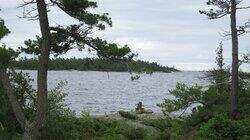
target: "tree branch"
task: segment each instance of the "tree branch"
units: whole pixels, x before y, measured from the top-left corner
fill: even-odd
[[[32,4],[36,4],[36,0],[30,0],[28,1],[22,0],[23,2],[23,4],[19,5],[18,8],[27,6],[28,5]]]
[[[27,18],[29,20],[37,20],[39,19],[38,14],[37,12],[36,14],[37,9],[35,5],[36,4],[36,0],[30,0],[28,1],[22,0],[23,2],[23,4],[19,5],[18,8],[23,8],[22,16],[16,16],[19,18]],[[53,4],[49,3],[47,4],[46,5],[46,6],[50,6]],[[27,8],[29,5],[30,7],[28,10]],[[49,12],[49,10],[46,11]],[[30,6],[31,5],[32,5],[34,6]]]
[[[239,7],[235,8],[238,10],[243,9],[250,9],[250,6],[246,6],[248,7]]]
[[[80,36],[78,32],[69,32],[65,31],[65,29],[58,27],[50,27],[50,30],[53,31],[64,33],[84,43],[90,47],[91,48],[97,51],[97,52],[102,51],[102,50],[93,44],[91,43],[93,39],[89,37],[84,37]],[[125,59],[127,58],[120,56],[122,57],[118,56],[111,56],[105,53],[102,53],[102,54],[105,58],[115,61],[113,60],[118,61],[128,61],[128,59]]]

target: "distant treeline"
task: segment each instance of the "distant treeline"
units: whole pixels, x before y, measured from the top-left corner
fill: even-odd
[[[122,62],[111,61],[109,60],[97,58],[85,58],[81,59],[73,58],[66,59],[62,58],[57,58],[55,59],[51,59],[49,65],[49,70],[69,70],[90,71],[109,71],[124,72],[128,71],[145,72],[166,72],[164,73],[174,72],[178,71],[178,70],[172,67],[163,66],[158,64],[155,62],[148,62],[139,60],[130,62],[131,63],[126,64]],[[23,58],[15,62],[14,66],[18,69],[29,70],[36,70],[38,66],[38,59],[31,59]]]

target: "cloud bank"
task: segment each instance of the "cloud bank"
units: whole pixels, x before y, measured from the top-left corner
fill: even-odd
[[[230,65],[231,61],[231,48],[230,41],[221,36],[222,33],[229,30],[229,17],[226,17],[220,20],[209,20],[204,16],[199,14],[199,10],[208,8],[205,4],[206,0],[195,0],[191,1],[183,0],[170,1],[166,0],[143,0],[145,1],[137,0],[104,0],[97,0],[99,7],[95,12],[108,12],[112,18],[115,25],[103,32],[96,32],[95,35],[97,35],[112,42],[116,42],[122,44],[127,44],[132,48],[134,52],[139,53],[139,59],[150,61],[155,61],[163,65],[174,66],[183,70],[205,70],[213,67],[214,63],[215,51],[220,41],[223,41],[225,57],[227,64]],[[16,48],[22,45],[25,39],[34,38],[35,36],[40,34],[38,22],[36,21],[28,21],[25,19],[20,19],[16,16],[21,14],[22,10],[15,8],[22,2],[19,0],[1,0],[1,10],[0,15],[6,22],[12,33],[2,41],[7,45]],[[55,25],[59,23],[65,25],[76,22],[58,9],[52,8],[49,17],[51,19],[50,24]],[[240,37],[240,53],[242,54],[249,51],[249,41],[250,35],[244,35]],[[240,11],[238,15],[238,25],[242,24],[250,18],[248,9],[244,11]],[[62,57],[78,57],[91,56],[87,54],[75,51],[70,52]],[[245,65],[241,68],[248,71],[250,66]],[[250,2],[245,1],[244,5],[250,5]]]

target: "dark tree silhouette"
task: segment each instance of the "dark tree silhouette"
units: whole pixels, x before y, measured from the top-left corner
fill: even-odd
[[[123,72],[139,72],[137,73],[144,72],[150,73],[155,72],[166,72],[166,73],[179,71],[176,69],[171,67],[163,66],[155,62],[150,62],[139,60],[135,61],[131,61],[128,65],[126,65],[122,62],[118,61],[112,61],[107,59],[97,58],[82,58],[84,59],[76,58],[67,58],[69,59],[61,58],[56,58],[54,59],[50,59],[49,68],[49,70],[70,70],[91,71],[105,71],[110,72],[114,71]],[[16,61],[15,60],[14,66],[16,69],[29,70],[37,70],[38,63],[38,59],[35,58],[31,59],[23,58]]]

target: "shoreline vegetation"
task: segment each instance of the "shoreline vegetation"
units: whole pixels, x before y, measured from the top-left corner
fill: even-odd
[[[141,61],[142,60],[131,61],[131,63],[126,64],[122,62],[115,61],[111,61],[106,59],[96,58],[81,58],[83,59],[77,58],[66,58],[68,59],[62,58],[57,58],[55,59],[51,59],[49,65],[49,70],[68,70],[89,71],[93,71],[124,72],[132,71],[135,72],[148,72],[146,73],[158,72],[169,73],[174,72],[178,72],[180,71],[173,67],[163,66],[155,62]],[[19,60],[14,62],[14,66],[16,69],[29,70],[37,70],[38,64],[38,59],[34,58],[29,59],[25,58],[23,58]]]

